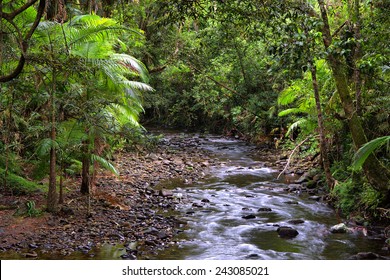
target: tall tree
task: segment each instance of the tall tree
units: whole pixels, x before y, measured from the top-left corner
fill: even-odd
[[[347,74],[347,66],[343,57],[336,51],[331,49],[333,41],[327,10],[324,0],[318,0],[318,4],[320,9],[320,15],[323,22],[323,42],[327,55],[327,59],[332,70],[333,76],[340,99],[343,107],[350,131],[356,150],[367,143],[367,138],[355,105],[350,90]],[[388,197],[390,190],[390,176],[389,172],[379,161],[374,154],[370,154],[370,155],[362,166],[367,178],[373,186],[375,188],[384,195]]]

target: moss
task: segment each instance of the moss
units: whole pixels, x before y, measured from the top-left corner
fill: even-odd
[[[42,191],[45,191],[45,186],[36,183],[28,180],[22,177],[12,173],[8,173],[6,180],[7,182],[7,188],[11,189],[12,190],[14,194],[21,194],[19,195],[30,193]],[[0,176],[1,184],[3,185],[4,180],[5,170],[1,168],[0,169]]]

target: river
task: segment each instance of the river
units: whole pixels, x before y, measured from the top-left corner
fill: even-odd
[[[285,190],[288,184],[284,178],[277,180],[278,172],[271,165],[252,153],[253,147],[242,141],[215,136],[200,137],[196,135],[202,148],[210,150],[222,164],[211,168],[210,173],[201,181],[192,184],[174,188],[175,195],[185,198],[188,202],[181,205],[177,209],[187,224],[179,235],[177,245],[161,252],[157,255],[156,259],[266,259],[348,259],[359,252],[371,252],[382,253],[383,240],[367,237],[359,230],[352,234],[333,234],[329,232],[330,227],[340,222],[334,210],[324,203],[313,200],[307,195],[303,194],[290,193]],[[280,226],[288,226],[297,230],[299,234],[293,238],[280,238],[276,230]],[[165,141],[169,141],[169,133]]]

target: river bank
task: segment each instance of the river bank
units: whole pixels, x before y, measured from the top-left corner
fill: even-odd
[[[181,221],[176,218],[174,214],[175,205],[179,204],[182,198],[173,195],[172,191],[164,187],[164,181],[174,182],[179,185],[189,184],[205,176],[209,167],[217,164],[208,152],[198,148],[197,139],[190,139],[178,136],[161,142],[153,151],[122,152],[115,156],[114,163],[120,174],[119,178],[104,172],[99,174],[95,193],[90,202],[91,208],[88,216],[88,197],[80,195],[78,190],[79,182],[69,182],[66,187],[65,202],[55,216],[44,212],[34,217],[27,216],[26,202],[34,200],[34,210],[43,209],[45,202],[44,193],[18,197],[0,196],[0,205],[2,205],[0,231],[1,242],[0,247],[0,259],[21,259],[25,258],[54,259],[78,258],[85,259],[100,258],[94,254],[96,248],[108,245],[116,245],[121,244],[121,258],[128,259],[144,258],[151,253],[170,245],[181,225]]]
[[[46,213],[33,217],[28,217],[24,208],[27,201],[34,201],[36,209],[41,209],[45,204],[44,194],[35,194],[28,197],[0,197],[0,205],[11,205],[11,208],[4,207],[1,212],[0,237],[0,259],[110,259],[114,258],[131,259],[143,259],[154,258],[167,248],[175,247],[178,241],[176,237],[188,228],[186,216],[198,215],[197,213],[210,213],[202,205],[207,204],[207,200],[197,201],[186,195],[185,190],[207,177],[211,170],[223,169],[227,173],[243,170],[252,171],[272,168],[273,172],[280,172],[284,169],[289,157],[280,150],[265,146],[256,147],[240,142],[248,156],[256,161],[255,165],[247,167],[237,166],[234,170],[226,169],[230,160],[215,156],[215,151],[204,148],[205,144],[213,141],[210,136],[198,134],[182,134],[174,133],[166,135],[153,151],[126,152],[118,153],[114,159],[114,163],[121,173],[119,178],[103,172],[98,177],[96,192],[91,199],[90,215],[88,215],[88,197],[80,195],[78,190],[79,182],[68,182],[65,202],[58,214],[54,216]],[[307,162],[300,164],[292,164],[281,176],[283,180],[283,192],[298,197],[302,195],[315,202],[326,200],[327,192],[318,175],[309,171],[316,162]],[[236,153],[236,141],[227,139],[228,145],[223,144],[218,147],[220,155]],[[373,238],[379,239],[384,238],[383,229],[368,228],[366,234]],[[182,214],[176,210],[187,205],[192,208]],[[377,253],[369,258],[380,257]],[[247,195],[244,199],[252,197]]]

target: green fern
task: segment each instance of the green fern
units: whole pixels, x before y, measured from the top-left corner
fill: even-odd
[[[97,155],[93,154],[92,153],[91,158],[92,162],[96,161],[104,168],[108,170],[117,176],[119,176],[119,172],[117,170],[110,162],[103,158]]]

